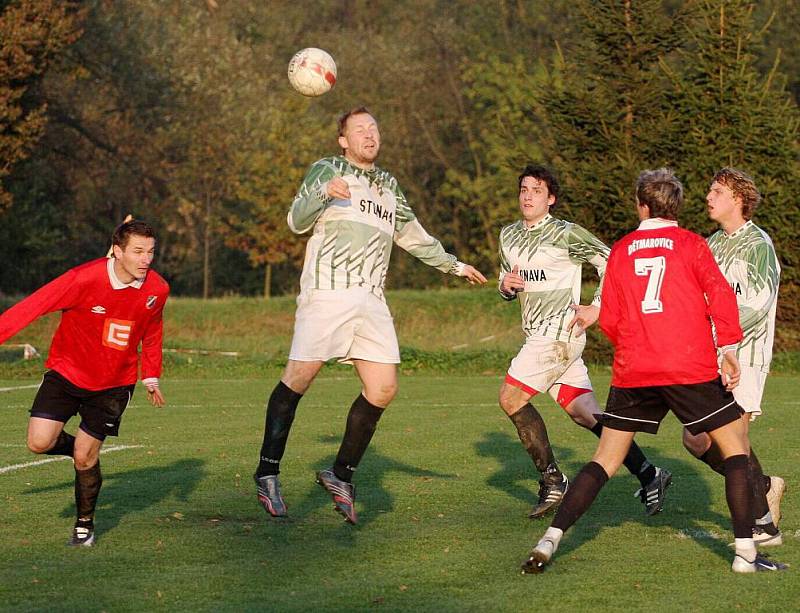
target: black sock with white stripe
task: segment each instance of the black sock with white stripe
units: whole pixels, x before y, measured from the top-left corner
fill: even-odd
[[[582,468],[570,485],[557,511],[551,526],[565,531],[575,523],[589,508],[610,477],[599,463],[591,461]]]
[[[383,413],[383,408],[371,404],[361,393],[351,406],[347,419],[345,433],[332,470],[338,479],[351,483],[353,475],[367,448],[375,431],[379,420]]]
[[[256,472],[257,476],[272,475],[279,474],[280,461],[284,454],[289,434],[295,415],[297,407],[302,395],[294,391],[280,380],[272,392],[268,402],[265,421],[265,430],[260,455],[259,464]]]
[[[639,480],[642,487],[647,486],[656,477],[656,467],[649,462],[640,447],[632,440],[630,448],[623,462],[628,471]],[[598,422],[589,430],[600,438],[603,426]]]

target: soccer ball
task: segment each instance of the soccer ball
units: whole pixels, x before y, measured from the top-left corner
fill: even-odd
[[[335,84],[337,71],[333,58],[326,51],[316,48],[306,48],[297,52],[292,58],[288,66],[288,78],[293,88],[302,95],[312,97],[321,95],[329,91]]]

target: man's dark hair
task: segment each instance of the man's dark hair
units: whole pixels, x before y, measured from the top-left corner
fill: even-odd
[[[119,225],[115,230],[112,236],[112,245],[118,245],[121,249],[125,249],[132,235],[141,236],[156,239],[155,231],[149,223],[141,220],[133,220]]]
[[[681,183],[669,168],[662,168],[655,170],[645,170],[639,176],[636,183],[636,197],[640,205],[648,205],[651,218],[660,218],[672,220],[677,220],[677,215],[683,203],[684,191]]]
[[[552,171],[545,166],[533,164],[528,164],[523,170],[518,179],[518,190],[519,190],[525,177],[531,177],[543,182],[547,186],[548,194],[553,196],[555,200],[553,206],[555,206],[558,202],[560,187],[558,181]]]
[[[374,115],[364,106],[359,106],[352,109],[342,114],[338,119],[338,136],[344,136],[347,120],[352,116],[362,114],[368,114],[374,118]]]

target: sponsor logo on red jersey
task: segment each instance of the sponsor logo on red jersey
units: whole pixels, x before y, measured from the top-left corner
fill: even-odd
[[[109,318],[105,320],[102,341],[103,345],[113,349],[123,351],[127,350],[134,321]]]

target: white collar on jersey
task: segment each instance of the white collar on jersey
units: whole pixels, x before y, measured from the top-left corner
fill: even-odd
[[[640,230],[655,230],[670,227],[678,227],[678,222],[674,220],[670,220],[662,218],[650,218],[648,219],[642,220],[638,228]]]
[[[118,290],[130,287],[137,289],[141,288],[144,282],[144,279],[135,279],[131,282],[127,284],[123,283],[117,276],[114,270],[114,258],[112,257],[107,259],[107,270],[112,289]]]
[[[739,234],[746,228],[753,225],[752,220],[746,220],[744,224],[731,233],[729,234],[723,230],[723,236],[728,239],[734,238]]]
[[[523,230],[530,231],[535,229],[544,224],[551,219],[551,216],[548,212],[544,217],[531,226],[527,226],[524,219],[520,220]]]

